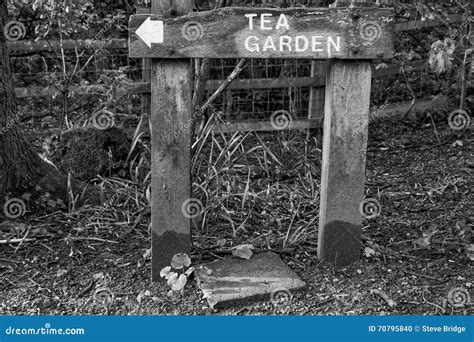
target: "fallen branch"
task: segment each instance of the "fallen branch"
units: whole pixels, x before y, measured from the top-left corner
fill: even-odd
[[[50,235],[46,235],[44,236],[38,236],[34,238],[18,238],[12,239],[0,240],[0,244],[9,244],[20,243],[20,247],[23,242],[33,242],[46,239],[49,238],[58,238],[58,237]],[[65,238],[65,240],[76,240],[93,241],[111,243],[115,244],[119,244],[121,242],[92,237],[67,237],[69,238]]]
[[[224,81],[219,87],[206,102],[201,108],[201,112],[204,113],[212,104],[218,96],[222,94],[237,76],[240,74],[244,67],[247,62],[247,60],[245,59],[241,59],[238,64],[233,71]]]
[[[119,242],[110,240],[100,239],[102,238],[86,237],[70,237],[66,239],[69,240],[78,240],[91,241],[104,242],[116,244],[119,244]]]
[[[0,240],[0,244],[21,243],[20,244],[24,242],[30,242],[39,240],[37,238],[33,238],[27,239],[22,238],[20,239],[14,239]]]

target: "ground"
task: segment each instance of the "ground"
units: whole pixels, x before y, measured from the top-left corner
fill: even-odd
[[[472,305],[457,306],[452,292],[460,290],[472,298],[473,236],[474,213],[472,204],[473,140],[472,129],[454,131],[448,127],[445,117],[432,120],[424,115],[422,119],[402,122],[395,118],[372,123],[370,127],[366,186],[367,196],[377,198],[383,209],[378,217],[365,220],[363,226],[363,248],[360,261],[346,268],[335,268],[317,261],[314,230],[309,230],[305,237],[291,240],[280,252],[283,259],[309,286],[293,295],[292,304],[282,312],[293,315],[471,315]],[[182,294],[169,295],[169,288],[164,284],[150,284],[149,212],[143,212],[139,223],[114,215],[106,208],[110,221],[107,229],[99,229],[84,218],[91,209],[73,214],[55,212],[39,217],[29,214],[17,221],[2,222],[0,233],[28,230],[36,240],[0,245],[0,314],[5,315],[128,315],[267,315],[277,313],[269,300],[261,300],[210,310],[193,281],[189,283]],[[209,230],[197,230],[193,233],[196,249],[193,255],[193,263],[212,260],[222,255],[213,241],[231,236],[227,230],[213,227]],[[258,224],[258,218],[266,215],[260,211],[234,239],[233,244],[254,242],[260,249],[265,246],[262,230],[268,225]]]

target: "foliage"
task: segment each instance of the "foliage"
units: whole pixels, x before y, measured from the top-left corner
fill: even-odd
[[[240,245],[233,248],[232,250],[232,254],[233,256],[248,260],[250,259],[253,254],[253,252],[252,250],[254,249],[253,245],[249,244],[243,244],[245,245]]]
[[[455,42],[448,38],[446,38],[442,41],[438,40],[432,44],[428,63],[433,71],[438,75],[452,69],[453,65],[452,60],[454,59],[453,55],[455,50]]]
[[[125,37],[127,33],[126,26],[126,13],[125,9],[111,12],[111,8],[102,9],[96,8],[90,1],[83,4],[78,4],[73,2],[46,0],[14,0],[7,2],[9,14],[12,19],[22,22],[27,29],[25,39],[33,40],[44,39],[82,39],[91,38],[91,33],[94,34],[101,31],[102,27],[108,27],[108,36],[111,37],[112,33],[119,36]]]
[[[74,95],[73,86],[79,87],[88,85],[87,74],[89,66],[96,57],[103,53],[104,44],[100,46],[89,44],[85,49],[76,47],[72,55],[66,52],[64,41],[75,41],[79,39],[92,38],[97,41],[107,40],[117,36],[125,36],[127,31],[126,23],[128,19],[126,13],[122,10],[111,13],[99,12],[90,1],[84,4],[43,0],[27,1],[9,1],[9,13],[12,19],[19,21],[25,26],[26,30],[24,38],[31,40],[47,40],[54,51],[50,57],[54,62],[49,73],[42,79],[49,85],[57,89],[53,99],[61,95],[62,103],[61,128],[67,121],[70,114],[70,102]],[[129,90],[130,82],[127,77],[125,68],[114,71],[108,71],[101,75],[99,80],[92,80],[97,87],[93,93],[100,97],[95,111],[108,108],[114,111],[130,111],[133,96]]]

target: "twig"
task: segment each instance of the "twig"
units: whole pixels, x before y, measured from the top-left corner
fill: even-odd
[[[30,242],[35,241],[38,239],[34,238],[29,238],[31,239],[14,239],[0,240],[0,244],[7,244],[13,243]]]
[[[77,297],[79,298],[83,297],[86,293],[90,292],[95,284],[95,281],[93,280],[91,280],[87,286],[79,293]]]
[[[205,93],[206,83],[209,77],[210,71],[210,60],[206,58],[207,59],[196,59],[196,79],[194,92],[193,97],[193,109],[202,104],[204,97]]]
[[[246,59],[241,59],[238,64],[233,71],[219,87],[206,102],[201,108],[202,113],[203,112],[212,105],[212,104],[215,100],[232,82],[241,72],[243,69],[247,61]]]
[[[214,252],[209,252],[209,254],[217,258],[223,260],[221,259],[225,259],[223,257],[218,255]]]
[[[398,305],[397,304],[397,303],[390,298],[386,293],[380,290],[374,289],[376,290],[371,290],[371,293],[377,295],[381,298],[392,308]]]
[[[202,59],[195,59],[196,71],[196,76],[195,87],[192,102],[194,109],[202,103],[204,99],[205,91],[206,87],[206,83],[209,78],[211,65],[209,58],[204,58]],[[215,9],[220,8],[226,6],[226,1],[220,1],[215,3]]]
[[[115,241],[107,240],[99,238],[89,237],[68,237],[67,240],[80,240],[91,241],[104,242],[116,244],[119,244],[119,242]]]
[[[8,259],[0,258],[0,261],[3,262],[9,262],[19,264],[21,264],[21,262],[13,260]]]
[[[21,246],[25,240],[26,238],[29,234],[31,230],[31,226],[29,226],[25,234],[19,243],[17,247],[16,245],[15,252],[16,253]]]
[[[405,80],[407,86],[412,96],[412,102],[410,107],[405,114],[403,114],[400,118],[400,120],[402,120],[408,115],[409,115],[413,108],[414,108],[416,100],[416,95],[411,85],[405,72],[405,70],[403,66],[400,69],[401,73],[403,76]]]
[[[438,281],[441,279],[433,277],[421,274],[419,274],[405,270],[403,270],[404,273],[412,275],[421,277],[426,278],[432,280]]]

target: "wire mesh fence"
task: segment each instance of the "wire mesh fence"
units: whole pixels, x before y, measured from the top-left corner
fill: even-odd
[[[119,47],[103,49],[99,53],[75,42],[62,53],[59,45],[49,49],[10,50],[13,75],[13,84],[16,89],[20,105],[31,104],[36,112],[26,116],[23,123],[26,128],[40,127],[44,128],[59,127],[65,117],[71,122],[83,123],[96,111],[107,107],[117,114],[119,124],[126,126],[135,126],[142,112],[150,113],[150,108],[141,108],[141,91],[136,91],[136,84],[142,82],[142,74],[151,72],[145,69],[143,60],[129,58],[126,41],[122,40]],[[226,121],[247,120],[265,120],[276,110],[287,110],[293,117],[308,117],[311,86],[320,88],[325,86],[315,79],[311,84],[311,78],[324,78],[324,74],[314,75],[311,71],[311,60],[251,59],[234,83],[216,99],[215,105]],[[445,81],[429,72],[426,60],[429,49],[429,38],[437,34],[437,27],[429,27],[423,30],[414,31],[402,29],[397,35],[397,45],[413,54],[413,60],[404,66],[403,74],[399,64],[389,65],[374,63],[374,76],[372,88],[372,105],[378,106],[385,104],[412,100],[414,93],[417,99],[441,91],[438,84],[444,84],[448,90],[456,75],[445,76]],[[292,1],[238,0],[226,1],[225,5],[242,6],[277,6],[281,7],[298,6],[327,6],[332,1]],[[238,61],[230,59],[213,59],[211,63],[210,76],[207,97],[215,90],[219,80],[225,79],[233,70]],[[220,6],[220,1],[196,1],[197,10],[206,10]],[[415,51],[410,51],[413,42],[422,47]],[[145,6],[147,2],[141,1],[138,5]],[[410,79],[409,85],[403,75]],[[299,83],[298,79],[307,79]]]

